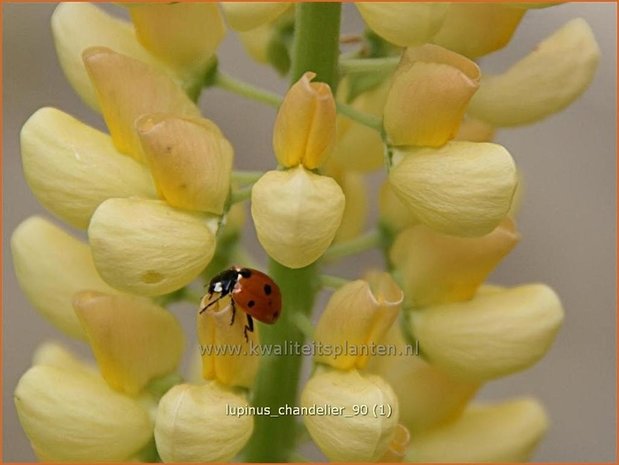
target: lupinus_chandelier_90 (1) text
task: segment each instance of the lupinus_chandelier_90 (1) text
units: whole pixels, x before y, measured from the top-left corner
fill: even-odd
[[[57,108],[43,107],[30,116],[21,130],[21,154],[25,177],[35,196],[49,212],[67,224],[61,228],[40,215],[28,218],[12,233],[11,250],[18,283],[36,310],[60,331],[90,346],[96,364],[83,361],[59,344],[43,342],[15,389],[14,399],[22,426],[40,460],[197,462],[239,460],[256,462],[299,461],[298,447],[310,440],[331,461],[527,461],[549,426],[546,412],[536,399],[523,397],[485,405],[470,402],[484,383],[530,367],[547,353],[564,318],[559,296],[544,283],[504,287],[485,283],[488,275],[520,240],[516,222],[520,175],[508,148],[491,142],[496,129],[533,123],[568,106],[590,85],[600,52],[590,26],[578,17],[566,23],[502,74],[486,75],[475,60],[507,45],[523,18],[548,4],[356,3],[365,27],[342,54],[340,3],[184,3],[126,4],[127,21],[89,3],[58,4],[50,21],[57,54],[66,77],[83,101],[103,116],[109,132],[98,131]],[[266,172],[241,171],[234,163],[234,146],[215,121],[205,118],[196,103],[200,93],[216,87],[278,108],[273,127],[273,169]],[[338,355],[315,353],[310,380],[300,383],[301,353],[283,356],[202,352],[200,374],[183,379],[177,369],[186,344],[182,328],[167,307],[180,299],[194,302],[198,338],[203,347],[319,343],[326,347],[419,344],[420,356],[373,356],[363,351]],[[226,74],[217,64],[218,47],[229,27],[238,35],[250,57],[286,76],[291,86],[283,97]],[[326,263],[373,248],[383,251],[385,268],[362,271],[354,281],[324,274]],[[259,242],[269,258],[268,264],[252,264],[240,238],[246,203]],[[374,226],[363,231],[367,208],[366,175],[377,170],[385,174],[378,198],[379,218]],[[230,411],[256,412],[259,407],[275,413],[281,405],[311,408],[322,406],[351,415],[229,415]],[[212,298],[201,313],[195,289],[235,264],[241,267],[211,283]],[[324,287],[332,292],[324,309],[314,309],[315,295]],[[356,406],[381,407],[376,415],[353,414]],[[276,286],[281,293],[281,310],[269,299]],[[78,240],[71,229],[87,231],[87,241]],[[259,281],[242,266],[263,270]],[[262,317],[251,330],[247,314]],[[312,311],[322,312],[313,326]]]

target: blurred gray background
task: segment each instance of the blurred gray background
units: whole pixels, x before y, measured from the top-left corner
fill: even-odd
[[[498,400],[521,395],[533,395],[543,400],[553,424],[534,459],[542,461],[614,461],[616,430],[615,233],[616,191],[616,5],[612,3],[566,4],[527,13],[510,46],[482,60],[484,72],[499,72],[532,49],[535,44],[570,19],[581,15],[592,27],[603,54],[595,80],[587,92],[566,111],[533,126],[500,131],[496,140],[508,148],[525,176],[524,202],[518,221],[523,240],[491,278],[493,282],[510,285],[531,282],[544,282],[554,287],[563,300],[566,313],[565,325],[550,353],[534,368],[489,384],[482,391],[479,398]],[[30,366],[33,350],[45,339],[63,340],[59,333],[39,317],[21,294],[13,272],[9,243],[12,232],[21,221],[36,213],[50,217],[35,200],[24,181],[20,159],[18,136],[21,125],[39,107],[52,105],[102,129],[100,117],[89,110],[69,87],[57,63],[49,23],[54,4],[4,4],[4,128],[3,148],[4,238],[3,347],[4,461],[31,461],[35,458],[18,422],[11,395],[21,374]],[[238,169],[269,169],[275,164],[270,144],[274,110],[217,90],[207,90],[200,101],[205,115],[216,121],[235,146]],[[219,53],[221,67],[227,72],[270,90],[283,92],[287,85],[272,70],[249,61],[233,32],[228,34]],[[343,32],[360,32],[360,20],[353,5],[346,5]],[[193,309],[181,305],[173,309],[182,320],[189,335],[193,335]],[[359,272],[359,260],[347,260],[334,271],[352,278]],[[363,255],[363,266],[381,265],[380,256],[371,252]],[[260,255],[249,226],[247,243]],[[375,187],[371,189],[371,215],[375,215]],[[381,177],[374,176],[370,180],[375,186]],[[86,354],[83,347],[71,345]]]

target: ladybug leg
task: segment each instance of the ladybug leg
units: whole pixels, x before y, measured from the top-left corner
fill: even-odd
[[[254,330],[253,320],[251,316],[249,315],[247,315],[247,323],[244,328],[244,334],[246,341],[247,343],[248,341],[248,332],[253,332]]]
[[[233,299],[231,299],[232,315],[230,323],[230,325],[231,327],[234,323],[236,312],[236,308],[235,303]]]
[[[211,302],[207,305],[204,307],[200,309],[199,313],[201,314],[205,311],[212,305],[219,301],[221,297]],[[208,295],[209,301],[212,297],[213,293],[209,293]]]

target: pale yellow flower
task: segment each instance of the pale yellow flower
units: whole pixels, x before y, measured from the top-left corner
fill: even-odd
[[[75,238],[41,217],[33,216],[21,223],[13,233],[11,239],[11,249],[15,271],[19,285],[31,304],[48,320],[65,334],[82,339],[86,337],[71,304],[73,296],[76,292],[87,289],[110,293],[117,292],[100,278],[96,270],[88,245]]]
[[[423,225],[417,225],[405,230],[397,236],[390,252],[390,259],[398,271],[405,291],[408,303],[416,308],[445,303],[469,300],[474,296],[478,288],[501,260],[515,247],[519,240],[519,235],[513,222],[507,218],[489,234],[471,238],[446,235],[435,231]]]
[[[169,374],[178,367],[184,344],[184,336],[179,323],[171,313],[145,298],[125,295],[113,296],[90,291],[77,293],[73,301],[75,310],[85,331],[103,377],[112,388],[131,394],[137,394],[153,379]]]
[[[24,125],[20,135],[23,169],[28,184],[39,201],[53,213],[71,225],[82,229],[86,228],[95,209],[105,200],[112,197],[134,197],[155,198],[156,194],[149,171],[142,165],[117,152],[112,143],[110,136],[82,123],[69,115],[57,109],[46,107],[35,112]]]
[[[281,264],[293,268],[299,268],[309,265],[318,259],[332,242],[340,225],[345,205],[344,195],[340,187],[332,178],[315,174],[300,166],[286,171],[270,171],[264,174],[252,188],[251,211],[259,241],[270,256]]]
[[[273,145],[275,154],[279,163],[285,167],[294,167],[301,164],[308,169],[314,169],[320,166],[329,154],[335,140],[335,131],[336,113],[335,102],[329,85],[320,82],[312,83],[316,73],[306,72],[288,91],[278,111],[273,132]]]
[[[461,236],[479,236],[489,233],[501,222],[510,208],[517,182],[516,169],[511,156],[505,148],[496,144],[453,141],[438,149],[409,149],[395,152],[395,158],[401,158],[390,172],[389,181],[395,192],[420,222],[440,232]]]
[[[570,104],[586,90],[591,82],[596,71],[600,53],[599,47],[589,26],[583,19],[578,18],[570,21],[535,47],[533,51],[502,74],[484,77],[478,92],[471,102],[469,111],[474,117],[499,127],[528,124],[562,110]]]
[[[437,33],[432,39],[432,43],[439,45],[472,58],[479,57],[504,47],[510,40],[526,11],[525,9],[510,7],[509,3],[451,3],[441,27]]]
[[[301,397],[301,407],[326,406],[332,409],[331,414],[315,415],[304,415],[303,420],[313,440],[329,460],[339,462],[371,462],[379,460],[387,451],[395,435],[398,424],[398,400],[390,386],[378,376],[362,374],[356,370],[344,371],[325,367],[317,369],[304,388]],[[387,414],[374,416],[373,412],[363,415],[354,413],[361,405],[371,409],[375,406],[381,406]]]
[[[92,372],[86,367],[76,367],[80,362],[65,363],[72,358],[56,351],[65,360],[59,359],[58,355],[48,354],[41,358],[41,363],[31,367],[21,378],[13,395],[21,424],[30,440],[35,452],[42,460],[60,462],[109,462],[129,460],[137,455],[151,440],[153,427],[146,405],[138,400],[121,394],[111,389],[102,378]]]
[[[449,3],[419,2],[360,2],[355,4],[367,25],[380,36],[393,43],[403,47],[419,45],[429,41],[440,30],[449,8]]]
[[[314,338],[317,343],[336,349],[341,349],[348,345],[353,346],[360,352],[344,353],[338,356],[318,353],[314,360],[344,370],[364,367],[369,359],[368,349],[370,345],[378,343],[396,319],[398,315],[403,298],[402,291],[388,274],[375,272],[369,275],[366,280],[356,280],[342,286],[331,297],[317,324]],[[361,351],[364,345],[367,352]]]
[[[460,379],[423,360],[415,351],[422,348],[405,342],[398,324],[394,324],[385,337],[380,342],[388,346],[393,345],[397,351],[396,355],[375,356],[370,359],[367,370],[382,377],[391,386],[398,398],[400,422],[407,427],[416,439],[418,433],[428,430],[439,425],[458,418],[481,386],[480,382]]]
[[[392,233],[397,233],[419,222],[414,215],[406,205],[395,193],[388,180],[382,184],[379,194],[379,212],[381,224],[385,227]]]
[[[168,391],[160,401],[155,422],[155,438],[158,452],[164,462],[219,462],[228,461],[234,457],[247,442],[253,431],[253,417],[249,415],[241,415],[229,413],[245,410],[248,406],[248,402],[240,392],[223,386],[214,381],[199,385],[179,384]]]
[[[135,126],[136,119],[144,114],[157,113],[172,113],[180,116],[199,117],[200,113],[197,107],[173,80],[147,64],[103,47],[93,47],[85,50],[83,54],[84,63],[95,89],[101,109],[115,146],[119,151],[142,161],[143,157],[140,142]]]
[[[200,305],[200,310],[212,303],[205,311],[197,315],[197,325],[202,364],[202,377],[207,380],[216,380],[224,386],[250,388],[258,372],[260,359],[258,355],[252,355],[251,350],[252,346],[259,344],[258,331],[258,326],[254,325],[254,331],[246,331],[247,317],[244,312],[237,308],[232,325],[232,307],[230,297],[216,303],[205,296]],[[216,352],[222,350],[229,349],[228,353]],[[234,353],[236,349],[240,353]]]
[[[115,288],[143,295],[159,295],[171,292],[182,287],[192,281],[209,263],[214,253],[216,221],[214,218],[210,225],[203,215],[175,209],[162,201],[128,198],[126,199],[110,199],[101,204],[93,216],[88,231],[94,262],[101,276]]]
[[[143,115],[135,122],[144,154],[158,188],[165,200],[173,207],[222,214],[224,210],[224,205],[229,193],[234,151],[231,145],[214,123],[207,119],[185,118],[170,114]]]
[[[384,126],[391,143],[398,146],[407,145],[439,147],[455,137],[469,100],[478,88],[481,74],[477,65],[465,57],[435,45],[427,44],[420,47],[406,49],[394,75],[384,108]]]
[[[433,364],[449,373],[464,379],[477,380],[487,380],[496,378],[528,368],[544,356],[552,344],[563,320],[564,313],[557,295],[547,286],[540,284],[531,284],[504,290],[480,293],[473,300],[434,306],[411,312],[411,327],[425,357]]]
[[[174,68],[182,72],[199,72],[212,57],[220,43],[223,39],[226,31],[224,23],[218,7],[215,3],[201,2],[189,3],[175,2],[171,3],[127,4],[135,30],[136,36],[142,46]]]
[[[474,463],[485,462],[502,463],[525,462],[530,459],[533,451],[548,429],[548,421],[545,411],[538,401],[526,397],[497,404],[483,405],[474,405],[468,408],[461,417],[452,422],[416,435],[406,456],[406,461],[419,462],[469,462]]]

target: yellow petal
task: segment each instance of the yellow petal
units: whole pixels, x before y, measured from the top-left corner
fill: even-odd
[[[149,381],[172,372],[178,365],[183,350],[184,340],[182,329],[174,316],[166,310],[152,303],[149,299],[132,296],[113,296],[95,292],[87,291],[76,295],[72,303],[85,331],[103,377],[112,388],[131,394],[137,394]]]
[[[37,198],[45,207],[65,221],[78,228],[86,229],[92,215],[99,204],[110,197],[126,197],[133,196],[154,198],[156,195],[150,174],[142,165],[116,151],[109,136],[80,122],[69,115],[56,109],[47,107],[39,110],[30,117],[23,127],[20,136],[22,159],[25,177],[30,187]]]
[[[455,136],[455,140],[475,142],[491,142],[494,138],[495,132],[495,128],[487,123],[466,116],[460,125],[457,135]]]
[[[113,17],[91,3],[81,2],[65,2],[58,5],[51,18],[52,31],[59,61],[66,76],[72,86],[86,103],[94,109],[98,110],[99,106],[94,88],[86,72],[82,59],[82,52],[89,47],[98,46],[105,46],[138,60],[158,66],[152,57],[137,41],[130,23]]]
[[[115,288],[143,295],[159,295],[171,292],[180,288],[192,281],[208,264],[213,256],[215,245],[215,237],[207,223],[208,217],[177,210],[160,201],[129,198],[131,199],[110,199],[100,205],[93,216],[88,233],[95,265],[103,278]]]
[[[317,175],[300,167],[284,171],[269,171],[253,186],[251,210],[259,241],[270,256],[287,267],[300,268],[311,264],[321,256],[331,243],[341,222],[345,204],[345,199],[341,189],[332,178]]]
[[[551,346],[562,323],[564,313],[557,295],[547,286],[540,284],[530,284],[498,292],[480,294],[470,301],[436,306],[412,313],[412,326],[423,353],[429,361],[448,372],[463,378],[475,380],[492,379],[526,369],[541,359]]]
[[[62,370],[76,372],[95,377],[99,379],[101,378],[94,365],[89,364],[79,359],[64,346],[56,342],[45,342],[38,346],[33,355],[32,360],[33,365],[40,365],[54,367]]]
[[[367,280],[356,280],[342,286],[331,297],[318,322],[314,336],[316,342],[332,349],[334,354],[318,353],[315,357],[316,361],[341,369],[363,368],[368,363],[371,348],[382,338],[398,316],[403,297],[403,293],[388,273],[376,273],[369,276]]]
[[[591,28],[583,19],[578,18],[570,21],[542,42],[527,56],[515,64],[503,74],[484,77],[478,93],[471,101],[469,112],[475,117],[498,127],[513,126],[531,123],[564,109],[582,94],[590,84],[597,68],[600,52]]]
[[[144,155],[151,169],[152,174],[158,188],[167,202],[172,206],[185,209],[203,211],[218,214],[223,214],[224,204],[229,193],[233,158],[233,148],[214,123],[206,119],[179,118],[173,115],[157,114],[140,117],[136,124]]]
[[[103,47],[93,47],[85,50],[83,54],[84,63],[95,88],[103,115],[112,137],[114,144],[118,150],[139,160],[143,159],[141,148],[135,125],[136,119],[142,115],[152,113],[174,113],[179,116],[200,117],[200,112],[196,106],[183,91],[170,77],[153,66]]]
[[[383,167],[385,162],[385,150],[384,143],[379,132],[373,129],[352,120],[346,116],[340,115],[337,119],[337,133],[336,142],[330,158],[346,169],[365,172],[376,170]],[[391,79],[385,78],[381,84],[365,92],[358,96],[348,104],[356,110],[382,118],[386,99],[391,83]],[[340,88],[345,88],[345,82]]]
[[[202,68],[208,60],[212,57],[225,34],[225,26],[217,5],[213,3],[190,3],[176,2],[161,4],[128,4],[129,10],[138,40],[145,48],[164,61],[177,68]]]
[[[32,305],[48,320],[59,329],[72,337],[85,338],[84,333],[72,307],[73,294],[82,290],[89,289],[112,293],[116,292],[100,278],[94,266],[89,247],[41,217],[33,216],[21,223],[13,233],[11,240],[11,248],[16,276],[21,288]]]
[[[21,424],[37,453],[49,460],[57,462],[104,462],[123,461],[140,450],[151,439],[153,427],[147,411],[135,400],[120,394],[109,388],[103,380],[74,371],[49,366],[39,365],[31,368],[22,376],[15,390],[14,399]]]
[[[404,461],[405,454],[410,442],[411,436],[409,431],[403,424],[398,424],[396,428],[393,436],[387,451],[378,461],[382,463],[396,463]]]
[[[525,9],[511,8],[506,4],[480,3],[451,3],[442,26],[436,35],[432,38],[432,42],[466,56],[473,58],[481,56],[502,48],[508,43],[526,11]]]
[[[273,134],[273,146],[278,162],[285,167],[295,167],[301,163],[308,169],[314,169],[320,166],[328,155],[335,141],[335,129],[336,115],[335,102],[329,85],[321,82],[311,83],[316,73],[306,72],[288,91],[279,109],[276,119]]]
[[[248,440],[253,430],[253,417],[248,415],[243,416],[235,413],[247,409],[248,404],[245,398],[231,390],[225,388],[214,381],[200,385],[181,384],[170,389],[162,398],[159,404],[155,424],[155,438],[158,452],[164,462],[219,462],[228,461],[238,453]]]
[[[384,129],[394,145],[441,146],[456,135],[469,100],[478,88],[481,74],[477,65],[469,59],[436,45],[427,44],[420,47],[407,49],[404,54],[394,76],[393,82],[388,94],[384,110]]]
[[[383,183],[379,193],[379,211],[381,224],[385,227],[392,233],[397,233],[409,227],[418,223],[418,221],[409,209],[395,193],[389,181]]]
[[[354,238],[361,233],[366,223],[368,212],[368,196],[366,183],[363,175],[359,173],[351,171],[339,169],[334,164],[328,164],[325,170],[325,174],[333,177],[340,186],[346,199],[344,211],[341,223],[334,240],[336,242],[349,240]]]
[[[247,31],[274,20],[293,4],[289,2],[222,2],[221,5],[224,11],[229,27],[238,31]]]
[[[427,42],[440,28],[444,20],[449,7],[448,3],[371,2],[360,2],[355,4],[367,25],[378,35],[395,44],[403,47],[417,45]]]
[[[484,236],[469,238],[445,235],[434,231],[423,225],[414,226],[398,235],[390,252],[390,259],[400,274],[408,303],[416,308],[445,303],[469,300],[474,296],[478,288],[497,265],[518,243],[519,235],[513,222],[507,218],[495,230]]]
[[[476,393],[480,386],[479,382],[459,379],[426,362],[417,353],[418,345],[405,343],[399,325],[395,324],[391,328],[387,335],[381,342],[387,349],[392,347],[395,355],[378,356],[372,357],[367,370],[382,377],[393,389],[399,401],[400,422],[406,426],[416,438],[417,433],[454,419],[460,415],[470,400]]]
[[[412,149],[407,152],[396,152],[396,155],[405,155],[402,161],[390,171],[389,181],[395,192],[420,222],[440,232],[461,236],[479,236],[491,232],[506,215],[511,205],[517,182],[516,169],[511,156],[505,148],[496,144],[458,141],[449,143],[438,149]]]
[[[375,462],[387,452],[398,425],[398,400],[389,385],[378,376],[361,374],[357,370],[343,371],[335,369],[326,368],[319,369],[307,383],[301,395],[301,407],[329,407],[329,413],[309,415],[303,415],[303,420],[313,440],[330,461],[343,462]],[[366,414],[361,413],[360,408],[369,408]],[[385,414],[377,415],[384,410]]]
[[[200,305],[200,309],[208,308],[197,315],[198,338],[200,343],[200,351],[202,358],[202,372],[203,378],[209,380],[214,379],[227,386],[251,387],[258,372],[260,358],[258,354],[253,354],[251,350],[259,344],[257,324],[254,320],[254,332],[244,331],[247,324],[247,316],[237,308],[232,325],[232,312],[231,299],[224,299],[216,303],[205,296]]]
[[[252,30],[237,33],[238,37],[242,44],[247,54],[253,59],[259,63],[268,63],[268,47],[274,30],[270,24],[264,24]],[[222,5],[231,5],[229,2]]]
[[[526,462],[530,460],[532,453],[548,428],[548,421],[545,411],[539,402],[530,398],[523,398],[492,405],[470,406],[459,419],[445,426],[416,435],[405,460],[415,462],[468,462],[475,463],[484,462],[503,463]]]

